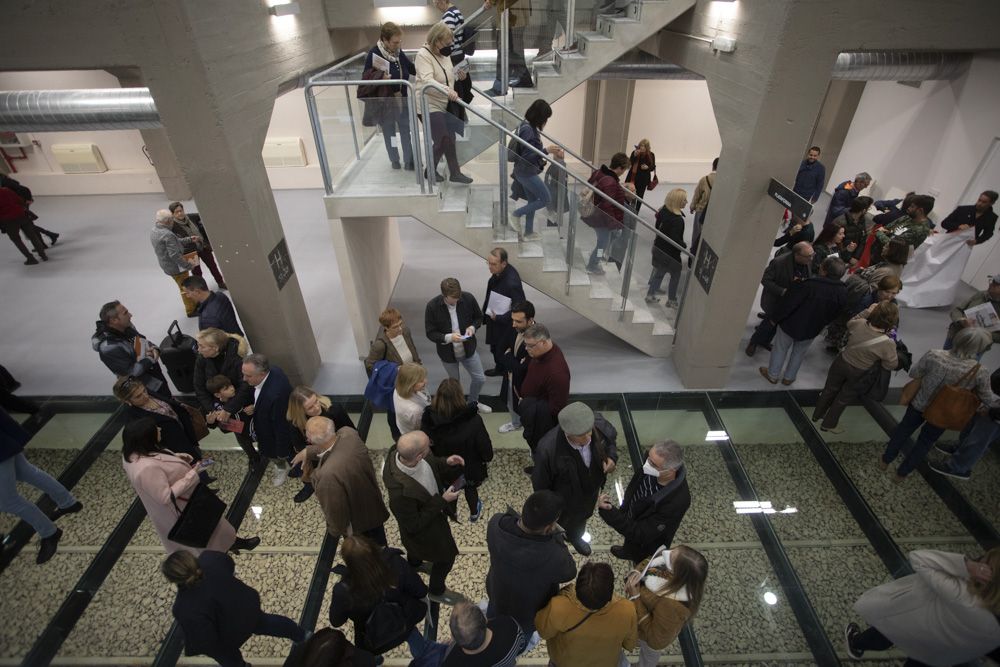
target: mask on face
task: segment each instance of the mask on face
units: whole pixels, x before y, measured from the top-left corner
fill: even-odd
[[[453,50],[453,45],[448,45],[438,50],[442,56],[450,56]]]
[[[659,477],[661,471],[654,467],[651,463],[648,458],[647,458],[643,465],[643,472],[647,475],[655,477]]]

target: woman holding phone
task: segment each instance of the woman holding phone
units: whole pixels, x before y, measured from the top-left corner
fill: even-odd
[[[208,458],[196,463],[190,454],[172,452],[160,447],[160,429],[151,417],[143,417],[126,425],[123,431],[123,466],[127,476],[149,516],[164,548],[168,554],[184,549],[200,554],[202,550],[190,547],[171,541],[168,536],[191,494],[200,482],[198,474],[215,462]],[[225,519],[221,518],[205,549],[224,552],[228,551],[253,550],[260,542],[260,537],[244,538],[237,537],[235,528]]]

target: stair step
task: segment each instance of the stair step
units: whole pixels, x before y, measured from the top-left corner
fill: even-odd
[[[518,254],[518,258],[544,258],[544,251],[541,242],[522,242]]]
[[[674,335],[675,331],[673,327],[669,322],[660,320],[654,323],[652,333],[654,336],[667,335]]]
[[[443,191],[442,204],[440,208],[441,212],[463,212],[468,210],[468,205],[470,193],[470,186],[447,182],[447,186],[443,183]]]
[[[616,292],[604,281],[600,279],[600,276],[594,276],[591,280],[590,298],[595,299],[612,299],[617,296]]]
[[[546,253],[543,264],[543,272],[565,272],[568,267],[564,258],[557,256],[551,256]]]
[[[536,77],[559,77],[560,75],[553,62],[546,62],[544,63],[536,63],[533,67]]]
[[[573,267],[570,276],[570,286],[589,286],[592,282],[589,275],[583,269]]]
[[[637,305],[633,314],[632,321],[635,324],[650,324],[656,322],[654,315],[648,309],[638,306]]]

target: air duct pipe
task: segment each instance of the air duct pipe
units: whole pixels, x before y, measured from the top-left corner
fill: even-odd
[[[0,92],[0,131],[29,132],[137,129],[154,129],[162,126],[156,107],[148,88],[127,88],[123,89],[97,89]],[[839,55],[831,75],[833,79],[860,81],[900,81],[953,80],[963,73],[971,58],[969,54],[945,52],[872,51],[868,52],[846,52]],[[597,79],[621,78],[638,79],[698,79],[703,77],[672,64],[633,55],[629,55],[611,64],[593,77]]]

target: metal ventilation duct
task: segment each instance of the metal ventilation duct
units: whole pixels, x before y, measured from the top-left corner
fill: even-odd
[[[971,59],[969,54],[949,52],[867,51],[863,52],[844,52],[839,54],[831,76],[835,79],[858,81],[905,81],[952,80],[963,74]]]
[[[147,87],[121,89],[103,89],[0,92],[0,131],[32,132],[131,129],[153,129],[162,127],[156,106]],[[969,54],[933,52],[847,52],[839,54],[831,77],[835,79],[861,81],[901,81],[952,80],[961,75],[971,59]],[[676,65],[660,61],[645,54],[632,53],[611,64],[592,78],[599,79],[622,78],[635,79],[699,79],[703,77]]]
[[[153,129],[162,127],[157,109],[148,88],[18,91],[0,91],[0,130],[22,132],[108,130],[129,129]]]

